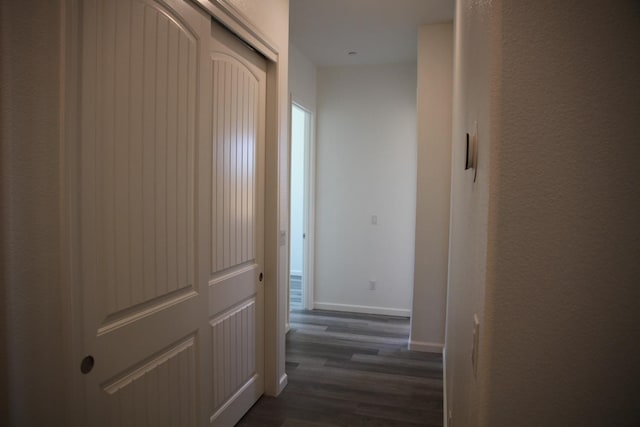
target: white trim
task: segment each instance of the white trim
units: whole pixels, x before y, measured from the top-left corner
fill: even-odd
[[[288,382],[288,377],[286,373],[282,375],[279,381],[279,393],[287,386]]]
[[[304,246],[303,272],[303,288],[304,304],[307,309],[311,309],[314,303],[315,253],[315,186],[316,180],[315,163],[315,152],[316,148],[315,131],[316,116],[315,111],[308,109],[309,115],[308,138],[306,138],[305,157],[306,166],[305,169],[305,183],[307,187],[305,193],[305,207],[304,205],[305,221],[304,226],[306,237],[303,242]]]
[[[448,410],[447,387],[446,363],[446,345],[442,350],[443,372],[443,426],[448,427]]]
[[[287,144],[288,156],[287,161],[288,169],[287,192],[287,231],[288,235],[287,256],[287,267],[290,273],[291,243],[291,172],[292,134],[292,96],[289,92],[287,111],[288,117],[288,131]],[[286,276],[286,308],[285,319],[286,317],[285,336],[288,331],[288,326],[290,323],[290,315],[291,307],[290,303],[291,299],[291,291],[290,274]]]
[[[284,274],[288,268],[288,259],[285,254],[283,270],[281,270],[282,256],[279,236],[281,213],[279,200],[281,191],[280,182],[281,167],[288,167],[279,162],[281,149],[280,112],[278,77],[280,63],[269,62],[267,66],[267,99],[266,122],[265,183],[265,223],[264,234],[265,254],[264,258],[265,278],[264,286],[265,292],[265,351],[264,355],[265,371],[265,395],[276,396],[281,392],[279,385],[279,375],[284,372],[285,360],[285,327],[287,320],[288,277]]]
[[[315,140],[315,125],[316,119],[315,110],[306,105],[291,93],[290,98],[290,112],[293,105],[305,111],[307,114],[306,118],[308,122],[305,127],[308,133],[305,139],[305,165],[304,170],[306,187],[304,192],[303,227],[306,238],[303,241],[303,262],[302,283],[303,307],[307,309],[313,309],[315,254],[314,256],[315,240],[315,184],[316,180],[315,169],[315,153],[316,149]]]
[[[444,344],[441,343],[425,342],[410,340],[409,343],[409,350],[422,352],[439,353],[443,353]]]
[[[385,315],[403,317],[410,317],[412,310],[406,309],[390,308],[358,305],[342,304],[333,303],[313,302],[313,309],[336,311],[340,311],[358,313],[370,314]]]

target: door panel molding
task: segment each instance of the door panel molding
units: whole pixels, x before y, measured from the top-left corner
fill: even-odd
[[[249,381],[256,382],[258,375],[257,361],[252,350],[256,332],[254,328],[256,315],[256,299],[252,297],[239,306],[234,307],[210,321],[211,329],[212,355],[211,365],[212,363],[213,408],[215,412],[212,418],[217,418],[216,414],[227,401],[233,399],[246,385]]]
[[[82,155],[83,207],[82,251],[85,258],[83,274],[98,293],[98,310],[92,312],[100,322],[161,298],[177,290],[194,287],[195,254],[195,207],[194,203],[196,143],[198,77],[197,66],[197,36],[176,23],[179,19],[160,4],[137,0],[95,2],[95,22],[87,22],[86,35],[95,34],[95,44],[85,43],[85,65],[93,64],[95,54],[95,70],[87,70],[84,77],[96,76],[85,80],[84,94],[95,94],[96,101],[86,98],[83,104],[85,108]],[[88,10],[84,17],[88,20],[93,11]]]
[[[103,389],[107,396],[107,417],[109,425],[168,426],[197,424],[197,379],[199,375],[197,360],[196,338],[191,336],[135,367],[115,380],[104,385]],[[140,400],[144,400],[145,405],[140,405]],[[147,407],[152,407],[153,411],[147,411]],[[179,401],[179,405],[171,404]]]
[[[247,268],[243,268],[234,273],[223,276],[210,284],[209,301],[209,310],[210,316],[216,316],[231,305],[239,303],[245,299],[244,295],[252,295],[258,292],[259,283],[258,278],[258,266],[255,263]],[[223,299],[226,303],[221,302]]]
[[[258,193],[256,180],[257,172],[253,168],[257,161],[259,118],[256,114],[260,97],[256,72],[234,56],[229,54],[217,52],[211,54],[212,80],[212,120],[214,132],[212,137],[213,145],[212,167],[211,254],[211,264],[210,271],[214,273],[255,260],[256,255],[254,245],[256,226],[260,221],[256,214]],[[230,93],[229,87],[236,88],[237,92]],[[234,191],[225,191],[230,186]]]
[[[139,320],[145,317],[150,316],[158,312],[179,304],[197,296],[199,294],[191,289],[181,289],[157,298],[161,301],[151,301],[143,307],[136,306],[132,307],[132,313],[125,311],[122,313],[118,313],[107,318],[105,322],[100,326],[97,332],[97,336],[112,332],[131,323]]]
[[[131,368],[127,372],[117,375],[115,379],[107,382],[102,388],[109,394],[114,394],[150,372],[156,369],[161,365],[166,363],[171,359],[175,358],[178,354],[186,350],[191,350],[196,344],[194,334],[185,339],[171,345],[169,349],[162,351],[158,354],[150,357],[148,361],[142,362]]]

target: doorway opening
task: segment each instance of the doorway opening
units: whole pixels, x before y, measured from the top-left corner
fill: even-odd
[[[313,304],[309,284],[310,272],[309,239],[311,175],[310,171],[311,163],[310,158],[312,113],[293,101],[291,107],[291,154],[290,179],[290,268],[289,306],[291,310],[311,309]]]

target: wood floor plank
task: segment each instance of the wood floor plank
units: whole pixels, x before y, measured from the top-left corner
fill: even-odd
[[[387,374],[396,376],[428,378],[442,380],[442,372],[428,367],[422,368],[418,368],[414,366],[404,366],[392,364],[378,363],[360,362],[352,360],[346,361],[327,361],[324,366],[327,367],[334,367],[346,370],[361,372]]]
[[[312,354],[330,352],[342,353],[347,356],[357,353],[372,354],[379,354],[381,347],[390,352],[397,351],[400,349],[397,345],[377,344],[372,344],[365,342],[357,342],[346,339],[344,340],[332,338],[314,337],[299,335],[295,337],[292,337],[287,341],[288,345],[287,352],[304,351],[311,351]]]
[[[397,335],[389,336],[374,334],[370,330],[368,334],[355,333],[346,331],[344,332],[334,332],[329,328],[324,331],[313,329],[301,330],[295,331],[296,335],[296,338],[303,336],[309,336],[318,337],[323,340],[327,338],[334,338],[338,340],[349,341],[372,343],[386,345],[394,345],[401,346],[406,344],[406,338]]]
[[[297,323],[292,321],[291,323],[290,321],[290,329],[294,331],[294,332],[300,330],[315,330],[326,331],[329,327],[325,325],[319,325],[311,323]]]
[[[388,366],[393,366],[414,367],[418,369],[430,369],[442,374],[442,363],[437,361],[423,360],[425,359],[420,360],[398,357],[391,355],[373,355],[361,354],[354,354],[351,360],[355,362],[359,362],[377,364]]]
[[[292,427],[385,426],[443,426],[443,395],[442,358],[440,354],[408,351],[409,320],[405,318],[340,312],[291,310],[291,329],[287,336],[286,361],[288,385],[278,398],[262,397],[240,421],[237,426]]]

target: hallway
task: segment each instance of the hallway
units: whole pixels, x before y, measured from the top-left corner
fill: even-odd
[[[409,320],[405,318],[324,311],[293,310],[291,314],[291,329],[287,336],[286,370],[289,384],[278,398],[262,397],[237,425],[242,426],[410,426],[416,425],[443,426],[442,359],[440,354],[407,351]]]

